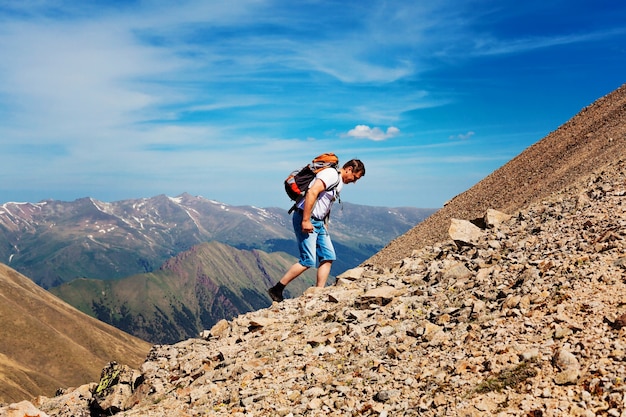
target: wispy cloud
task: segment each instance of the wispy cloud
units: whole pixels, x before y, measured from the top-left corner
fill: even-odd
[[[466,132],[468,133],[453,135],[449,136],[449,139],[467,140],[474,136],[475,134],[475,132],[471,131]]]
[[[13,103],[11,123],[32,128],[38,126],[50,132],[71,136],[83,136],[88,130],[113,128],[153,117],[145,111],[159,104],[163,104],[164,90],[156,86],[148,87],[145,81],[172,71],[178,67],[176,58],[155,49],[136,44],[127,33],[112,30],[110,25],[71,23],[40,25],[26,23],[6,26],[0,39],[5,63],[0,65],[0,72],[5,81],[0,88],[5,98]]]
[[[512,54],[517,54],[535,50],[549,48],[558,46],[600,41],[617,35],[626,33],[626,29],[613,29],[609,30],[603,30],[584,33],[575,33],[564,35],[545,36],[523,37],[511,39],[504,39],[491,36],[476,37],[473,42],[472,53],[477,56],[488,56]]]

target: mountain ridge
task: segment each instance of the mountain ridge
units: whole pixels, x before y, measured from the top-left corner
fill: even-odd
[[[409,255],[412,250],[446,239],[447,226],[452,218],[471,219],[480,218],[487,209],[494,209],[506,212],[513,212],[549,196],[553,192],[574,184],[583,175],[614,160],[617,156],[626,154],[626,83],[586,107],[544,138],[529,147],[504,165],[464,192],[454,197],[442,208],[401,236],[393,240],[382,249],[362,264],[389,267]]]

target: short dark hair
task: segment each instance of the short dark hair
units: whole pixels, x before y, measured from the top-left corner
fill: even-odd
[[[365,175],[365,167],[363,163],[363,162],[358,159],[352,159],[344,164],[343,169],[352,168],[353,173],[361,173],[361,177]]]

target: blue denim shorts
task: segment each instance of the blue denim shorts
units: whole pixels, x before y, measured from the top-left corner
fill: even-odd
[[[336,260],[336,256],[333,244],[322,220],[310,219],[315,231],[311,233],[306,233],[302,232],[302,212],[295,210],[292,219],[294,231],[297,239],[300,256],[299,262],[302,266],[311,268],[317,266],[321,263],[327,261],[332,261]]]

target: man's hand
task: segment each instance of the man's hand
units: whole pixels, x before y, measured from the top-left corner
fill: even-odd
[[[302,224],[302,232],[307,233],[312,233],[314,229],[312,224],[310,220],[303,220],[301,226]]]

